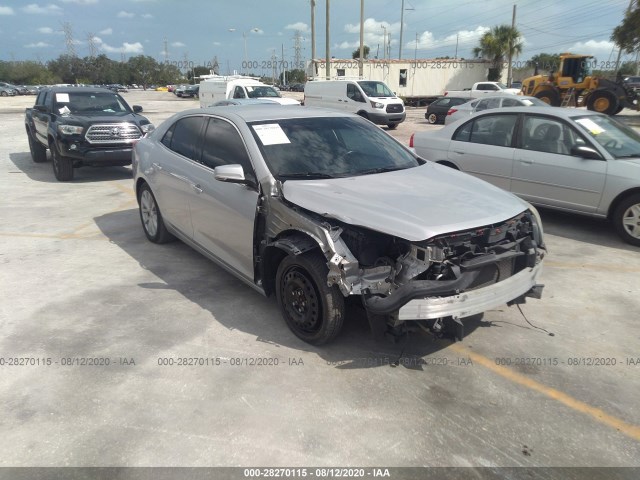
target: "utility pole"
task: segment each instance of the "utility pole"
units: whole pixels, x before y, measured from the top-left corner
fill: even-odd
[[[457,34],[456,37],[456,47],[455,52],[454,59],[457,59],[457,55],[459,43],[459,34]]]
[[[363,41],[364,27],[364,0],[361,0],[360,5],[360,36],[359,40],[360,42],[359,65],[359,77],[362,78],[363,76],[363,71],[364,57],[363,59],[364,51],[364,45]]]
[[[326,56],[326,62],[325,75],[327,80],[331,79],[330,78],[330,64],[331,60],[330,51],[330,0],[326,0],[326,40],[325,44]]]
[[[507,85],[510,87],[512,80],[512,62],[513,40],[513,35],[510,35],[509,41],[508,64],[507,81]],[[514,3],[513,7],[512,22],[512,34],[515,30],[516,18],[516,6]]]
[[[402,60],[402,53],[403,35],[404,15],[404,4],[405,0],[402,0],[401,9],[401,20],[400,37],[399,50],[399,54],[398,59]]]
[[[315,24],[315,0],[310,0],[311,4],[311,55],[312,67],[314,61],[316,57],[316,46],[315,41],[316,43]],[[314,72],[315,74],[315,69]]]

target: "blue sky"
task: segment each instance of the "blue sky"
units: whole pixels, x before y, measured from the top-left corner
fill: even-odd
[[[80,57],[89,56],[89,37],[98,53],[103,53],[116,60],[142,54],[151,56],[162,62],[167,57],[169,61],[205,65],[216,56],[223,72],[240,68],[246,52],[247,60],[261,63],[274,57],[280,62],[284,49],[284,61],[293,61],[295,53],[295,35],[299,31],[301,60],[310,58],[310,0],[56,0],[39,2],[0,0],[0,60],[35,60],[44,62],[66,52],[63,24],[68,23],[72,30],[75,50]],[[498,24],[511,24],[513,3],[517,5],[516,23],[524,38],[525,48],[518,60],[525,60],[538,53],[559,53],[565,51],[595,55],[599,61],[615,61],[617,52],[609,39],[612,29],[621,22],[629,0],[483,0],[404,0],[403,59],[455,56],[457,46],[457,57],[468,57],[484,31]],[[371,47],[371,55],[382,57],[385,30],[390,37],[390,58],[398,58],[402,0],[365,0],[365,43]],[[360,0],[331,0],[330,29],[331,56],[349,59],[359,40]],[[316,0],[316,41],[317,57],[325,57],[325,0]],[[625,54],[624,59],[636,59]]]

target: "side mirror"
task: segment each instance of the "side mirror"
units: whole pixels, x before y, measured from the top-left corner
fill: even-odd
[[[134,105],[133,104],[132,109],[134,113],[139,113],[143,111],[143,107],[139,105]]]
[[[214,178],[219,181],[230,183],[234,183],[245,184],[247,183],[242,166],[238,164],[233,164],[229,165],[225,165],[214,168]]]
[[[602,157],[598,152],[592,148],[587,146],[574,146],[571,150],[571,155],[581,157],[585,159],[602,160]]]

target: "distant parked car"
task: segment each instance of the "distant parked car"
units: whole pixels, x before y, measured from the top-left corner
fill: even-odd
[[[522,87],[522,82],[520,81],[512,81],[510,87],[512,88],[516,88],[521,89]]]
[[[607,115],[583,110],[552,107],[515,107],[488,110],[477,114],[467,120],[448,125],[437,131],[416,132],[411,138],[410,145],[420,157],[468,173],[513,193],[535,205],[610,220],[621,238],[632,245],[640,246],[640,133]]]
[[[120,84],[112,84],[107,86],[107,88],[117,93],[120,92],[128,92],[127,88],[124,86]]]
[[[182,97],[195,97],[197,98],[199,94],[199,85],[187,85],[184,89],[179,96]]]
[[[26,94],[26,89],[21,91],[21,89],[17,86],[16,85],[5,82],[0,82],[0,87],[3,87],[7,89],[12,90],[14,91],[14,95],[22,95]]]
[[[187,85],[184,84],[176,86],[173,92],[176,96],[181,97],[183,93],[187,87]]]
[[[9,96],[13,96],[17,95],[16,91],[15,89],[3,86],[0,86],[0,96],[5,97]]]
[[[295,92],[304,92],[304,84],[300,83],[298,83],[290,85],[289,90]]]
[[[27,85],[23,87],[27,90],[27,94],[32,95],[37,95],[41,87],[32,85]]]
[[[528,107],[533,106],[546,107],[550,107],[550,105],[535,97],[523,96],[516,96],[508,94],[498,95],[485,98],[473,100],[451,108],[445,118],[444,123],[447,125],[463,118],[467,118],[479,112],[495,108],[510,107]]]
[[[444,123],[445,119],[450,108],[468,102],[469,98],[453,97],[444,96],[432,102],[427,108],[425,115],[425,117],[431,125],[432,124]]]
[[[628,76],[623,78],[624,85],[631,89],[635,91],[636,90],[640,90],[640,76]]]

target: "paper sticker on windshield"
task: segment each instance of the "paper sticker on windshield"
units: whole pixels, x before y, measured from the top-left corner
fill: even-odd
[[[582,119],[576,120],[576,121],[589,131],[593,136],[598,135],[606,131],[604,129],[591,120],[589,119],[584,118]]]
[[[60,103],[67,103],[70,101],[68,93],[56,93],[56,101]]]
[[[263,145],[267,146],[269,145],[286,144],[291,143],[287,136],[278,123],[274,124],[269,124],[255,125],[252,127],[260,139]]]

